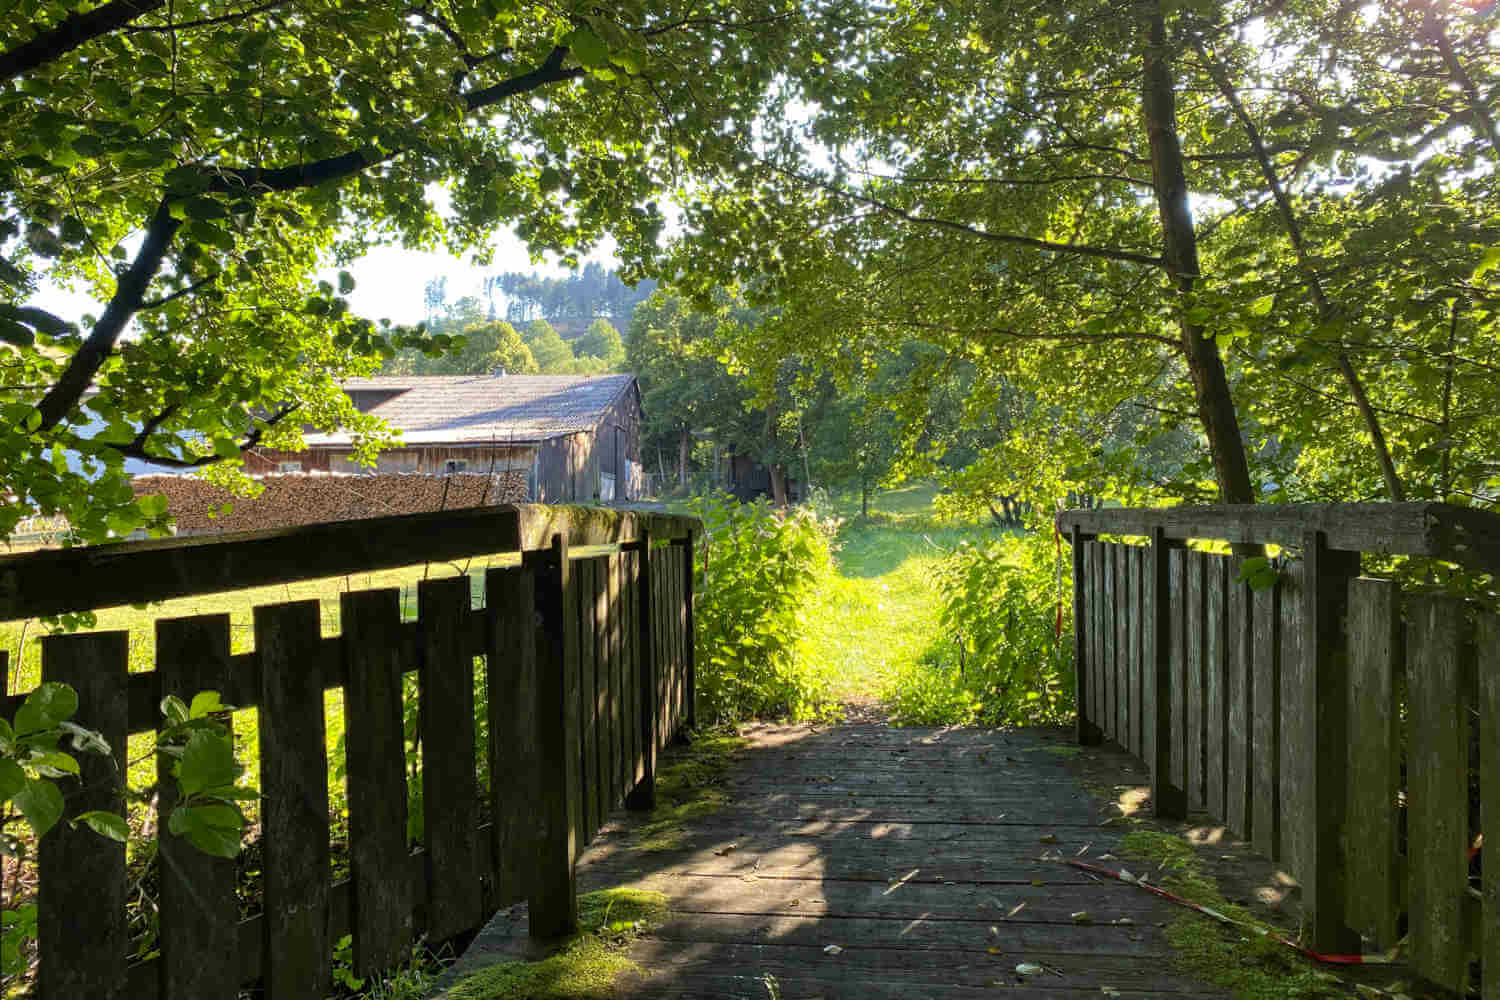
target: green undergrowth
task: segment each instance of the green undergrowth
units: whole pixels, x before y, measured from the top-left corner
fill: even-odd
[[[1297,1000],[1350,996],[1350,988],[1335,976],[1322,971],[1273,938],[1241,928],[1227,926],[1184,907],[1166,927],[1166,937],[1173,950],[1173,963],[1186,975],[1230,990],[1239,1000]],[[1214,878],[1205,872],[1192,846],[1179,836],[1139,829],[1124,836],[1118,854],[1150,863],[1153,867],[1146,872],[1147,880],[1181,897],[1215,910],[1234,920],[1264,927],[1244,907],[1228,902],[1220,892]]]
[[[620,888],[581,894],[578,900],[580,932],[549,957],[536,962],[514,961],[490,966],[468,977],[443,994],[444,1000],[579,1000],[612,995],[614,983],[623,974],[639,968],[625,953],[630,941],[660,925],[668,913],[667,898],[661,893],[625,888]]]
[[[643,824],[635,830],[635,848],[644,851],[669,851],[683,846],[689,838],[689,824],[719,810],[731,800],[724,786],[727,775],[738,752],[747,745],[747,740],[736,735],[710,732],[698,734],[690,745],[670,748],[659,757],[656,790],[656,805]]]

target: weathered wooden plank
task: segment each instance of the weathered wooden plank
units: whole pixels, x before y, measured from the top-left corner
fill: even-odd
[[[1348,925],[1384,948],[1394,945],[1399,905],[1396,832],[1398,828],[1399,758],[1399,724],[1395,684],[1401,661],[1400,589],[1395,581],[1356,579],[1349,582],[1348,634],[1350,662],[1348,693],[1349,738],[1348,743],[1347,825],[1352,834],[1345,842],[1346,916]]]
[[[1227,579],[1228,557],[1217,555],[1206,556],[1204,657],[1205,681],[1204,707],[1206,730],[1205,782],[1207,808],[1211,814],[1221,819],[1226,816],[1226,765],[1228,708],[1227,687],[1228,665],[1227,632]]]
[[[1131,672],[1131,611],[1129,585],[1130,546],[1116,545],[1113,568],[1115,591],[1115,664],[1116,690],[1114,720],[1117,744],[1130,750],[1130,722],[1129,707]]]
[[[1254,592],[1252,614],[1252,681],[1253,699],[1251,736],[1253,748],[1251,754],[1252,840],[1258,853],[1277,861],[1280,843],[1280,701],[1281,693],[1279,669],[1280,626],[1279,585]]]
[[[628,717],[625,710],[627,674],[625,644],[624,600],[626,592],[622,585],[625,555],[618,554],[609,558],[609,598],[611,660],[611,742],[614,765],[612,772],[614,785],[610,799],[611,809],[619,804],[628,790],[629,757],[625,739],[625,721]]]
[[[1071,537],[1075,703],[1075,738],[1080,745],[1096,745],[1103,737],[1092,714],[1090,701],[1092,690],[1092,660],[1090,648],[1091,628],[1090,607],[1091,591],[1088,580],[1089,562],[1089,550],[1082,534],[1075,529]]]
[[[623,796],[628,800],[641,777],[639,719],[639,620],[635,605],[637,552],[626,551],[621,553],[620,568],[621,620],[624,665],[622,673],[623,718],[622,725],[626,764],[626,780]]]
[[[588,801],[590,786],[587,779],[587,763],[585,757],[589,727],[585,692],[592,690],[591,684],[585,688],[585,667],[591,660],[591,646],[585,643],[586,634],[584,616],[590,612],[590,604],[585,598],[589,583],[582,568],[584,561],[572,561],[566,595],[567,605],[566,614],[573,636],[570,653],[569,669],[572,674],[569,690],[575,703],[573,712],[578,723],[569,748],[577,778],[573,786],[576,808],[573,814],[575,855],[583,850],[593,833],[588,821],[590,812]]]
[[[553,504],[519,504],[513,508],[519,516],[519,535],[522,547],[531,550],[547,548],[553,535],[564,534],[571,549],[584,547],[637,542],[647,531],[659,539],[688,537],[702,531],[702,523],[695,518],[642,511],[615,510],[596,506]]]
[[[1174,618],[1170,577],[1171,561],[1164,534],[1159,529],[1152,534],[1150,548],[1143,553],[1142,608],[1143,633],[1142,666],[1143,679],[1142,754],[1151,774],[1152,812],[1158,817],[1175,818],[1185,814],[1185,797],[1181,785],[1174,780],[1172,746],[1178,720],[1173,704],[1171,635]]]
[[[609,698],[610,687],[608,581],[607,574],[609,562],[607,555],[594,560],[593,600],[594,606],[595,687],[594,692],[596,723],[596,778],[594,808],[595,826],[590,832],[591,837],[604,822],[609,812],[612,759],[609,748],[610,739]]]
[[[677,556],[674,567],[676,587],[673,619],[676,627],[677,684],[675,694],[677,714],[674,738],[681,734],[686,724],[687,710],[686,700],[687,686],[687,652],[686,648],[687,604],[686,599],[687,577],[687,567],[680,544],[674,543],[674,551]]]
[[[685,724],[691,728],[697,725],[696,656],[695,639],[696,633],[694,587],[695,570],[694,565],[694,536],[689,534],[683,539],[684,561],[684,618]]]
[[[1476,673],[1478,680],[1480,750],[1481,830],[1500,830],[1500,616],[1484,612],[1479,618],[1476,639]],[[1484,869],[1481,945],[1481,967],[1483,974],[1484,1000],[1500,1000],[1500,864],[1489,864]]]
[[[339,603],[345,674],[345,742],[351,879],[353,883],[354,967],[357,975],[364,976],[395,966],[409,955],[413,934],[411,884],[402,874],[407,856],[407,799],[402,694],[402,646],[394,640],[402,619],[399,588],[343,593]]]
[[[178,802],[177,783],[166,774],[159,774],[157,823],[160,879],[159,902],[163,1000],[235,1000],[238,994],[236,978],[239,913],[235,892],[235,861],[201,852],[186,839],[170,833],[170,817]],[[230,668],[230,615],[224,614],[159,620],[155,624],[156,668],[164,695],[174,695],[189,704],[200,691],[226,692]],[[166,769],[167,761],[158,757],[158,771]]]
[[[1142,547],[1131,547],[1131,560],[1131,654],[1132,658],[1131,683],[1131,749],[1139,757],[1144,758],[1146,753],[1145,732],[1148,701],[1155,697],[1146,693],[1146,678],[1149,674],[1146,657],[1149,650],[1150,602],[1146,576],[1149,562],[1149,549]]]
[[[577,928],[577,908],[574,866],[577,853],[575,811],[579,807],[578,784],[577,616],[576,605],[569,595],[577,590],[572,584],[566,537],[559,534],[552,539],[550,550],[525,554],[522,565],[534,578],[537,625],[534,631],[537,686],[536,758],[538,765],[538,816],[542,834],[534,859],[535,873],[528,892],[530,935],[548,939],[571,933]]]
[[[11,620],[303,580],[370,572],[485,553],[516,551],[520,543],[518,514],[514,508],[486,507],[308,525],[284,529],[88,546],[0,557],[0,620]],[[88,579],[89,587],[79,588],[79,579]]]
[[[423,654],[420,670],[420,715],[423,767],[424,843],[429,861],[427,936],[433,941],[443,941],[476,927],[483,919],[477,833],[479,823],[474,723],[473,656],[458,639],[460,625],[470,607],[471,591],[468,577],[422,580],[417,591]]]
[[[598,601],[597,559],[575,560],[574,568],[580,608],[580,716],[582,761],[580,770],[583,792],[582,826],[579,841],[580,850],[591,839],[601,824],[598,793],[599,775],[599,729],[597,667]]]
[[[1185,813],[1192,800],[1189,790],[1187,740],[1190,731],[1187,708],[1189,679],[1186,641],[1188,610],[1190,599],[1187,583],[1188,552],[1181,548],[1173,548],[1167,552],[1168,580],[1168,631],[1167,636],[1171,690],[1170,755],[1171,784],[1184,796],[1180,809]],[[1167,541],[1163,532],[1159,545]]]
[[[1081,732],[1081,741],[1088,745],[1090,739],[1097,743],[1105,738],[1101,721],[1098,714],[1099,657],[1098,616],[1098,594],[1096,570],[1098,543],[1092,539],[1082,542],[1080,566],[1082,573],[1081,587],[1083,600],[1079,617],[1077,640],[1081,648],[1080,709],[1088,724]]]
[[[1228,566],[1227,665],[1226,697],[1227,701],[1225,784],[1226,810],[1224,819],[1227,826],[1246,840],[1253,839],[1255,818],[1252,808],[1251,779],[1254,767],[1254,743],[1252,730],[1256,692],[1253,681],[1253,593],[1247,584],[1235,582],[1240,573],[1243,561],[1235,558]]]
[[[638,775],[626,805],[633,809],[651,809],[655,802],[655,777],[657,748],[654,736],[656,731],[654,623],[651,547],[649,534],[634,554],[633,565],[635,577],[631,584],[635,642],[634,657],[636,665],[635,718]]]
[[[1343,626],[1348,596],[1348,580],[1359,573],[1359,554],[1330,550],[1323,535],[1314,533],[1304,539],[1302,604],[1303,622],[1301,696],[1304,707],[1297,756],[1283,761],[1283,775],[1292,775],[1295,795],[1287,801],[1290,808],[1303,810],[1313,823],[1310,839],[1299,851],[1305,920],[1315,950],[1348,952],[1359,947],[1359,937],[1345,925],[1343,854],[1344,809],[1347,766],[1347,646]]]
[[[126,919],[125,845],[62,820],[39,843],[38,943],[40,963],[37,994],[44,1000],[83,997],[111,999],[123,996],[125,961],[129,942]],[[124,802],[121,776],[125,771],[126,722],[124,694],[128,659],[128,631],[43,637],[41,644],[41,680],[71,685],[79,700],[73,720],[100,733],[112,750],[111,754],[77,753],[81,773],[76,781],[59,782],[68,798],[67,816],[98,809],[123,814]]]
[[[1116,742],[1120,740],[1118,716],[1119,681],[1118,677],[1119,663],[1118,620],[1120,616],[1117,581],[1117,559],[1121,546],[1111,543],[1101,547],[1101,586],[1103,615],[1101,624],[1103,680],[1101,714],[1102,723],[1110,739]]]
[[[1463,602],[1456,597],[1423,595],[1409,599],[1409,643],[1407,651],[1408,757],[1408,855],[1411,962],[1417,972],[1450,989],[1462,990],[1466,968],[1462,911],[1467,879],[1467,783],[1469,727],[1463,707],[1461,654],[1467,631]]]
[[[267,996],[280,1000],[322,1000],[329,988],[331,943],[327,935],[330,868],[327,773],[322,673],[326,667],[319,656],[320,602],[309,600],[254,608],[255,644],[261,655],[263,691],[259,717],[265,953],[274,957],[266,971]]]
[[[1273,543],[1295,547],[1302,545],[1307,532],[1322,532],[1331,550],[1435,556],[1493,574],[1500,574],[1500,516],[1490,512],[1438,503],[1376,503],[1224,505],[1149,509],[1109,509],[1064,512],[1058,519],[1064,531],[1076,525],[1086,534],[1148,535],[1153,527],[1161,526],[1172,539],[1216,539],[1230,542]]]
[[[1304,739],[1316,716],[1303,700],[1309,682],[1304,679],[1307,667],[1303,654],[1304,631],[1303,614],[1304,563],[1301,559],[1284,563],[1277,585],[1279,620],[1279,663],[1280,697],[1278,795],[1281,817],[1277,858],[1284,861],[1289,871],[1299,879],[1303,877],[1305,852],[1312,839],[1313,817],[1307,812],[1298,781],[1299,771],[1294,762],[1306,751]]]
[[[1206,762],[1206,748],[1208,661],[1211,641],[1209,637],[1210,624],[1207,617],[1208,556],[1199,550],[1187,554],[1186,578],[1187,604],[1185,624],[1185,665],[1187,727],[1186,746],[1187,768],[1187,789],[1190,807],[1207,807]]]
[[[532,890],[535,857],[539,855],[545,834],[538,783],[538,697],[535,583],[532,568],[514,567],[487,571],[485,587],[490,629],[486,649],[491,787],[490,802],[498,904],[526,898]]]

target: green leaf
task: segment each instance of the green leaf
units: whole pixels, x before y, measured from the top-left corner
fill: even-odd
[[[14,798],[25,786],[27,778],[25,772],[17,762],[8,758],[0,758],[0,802],[8,801]]]
[[[1264,317],[1270,312],[1274,305],[1275,298],[1274,294],[1268,294],[1255,299],[1249,306],[1247,311],[1251,316],[1260,317]]]
[[[213,445],[215,454],[221,458],[232,459],[239,457],[240,453],[239,443],[233,438],[225,437],[219,437],[214,439]]]
[[[160,704],[160,710],[170,726],[178,726],[187,721],[189,717],[188,705],[175,695],[167,695]]]
[[[581,25],[564,37],[561,44],[571,49],[581,65],[591,70],[608,66],[610,54],[608,47],[600,37],[589,27]]]
[[[105,811],[90,811],[79,815],[74,822],[82,822],[101,836],[124,843],[129,840],[129,829],[125,820],[119,815]]]
[[[209,789],[232,785],[240,772],[235,760],[232,741],[223,733],[201,729],[192,733],[174,770],[184,800]]]
[[[77,761],[69,754],[59,751],[49,751],[36,756],[27,762],[45,777],[54,778],[66,776],[77,776],[80,770]]]
[[[48,682],[41,685],[29,695],[15,716],[15,731],[18,736],[23,736],[54,728],[61,722],[70,718],[78,710],[78,699],[75,691],[68,685],[55,682]]]
[[[169,817],[169,832],[185,837],[199,850],[214,856],[232,858],[239,854],[244,819],[238,809],[224,805],[205,805],[201,806],[178,806]]]
[[[225,710],[227,706],[222,703],[219,692],[211,690],[205,690],[194,695],[189,710],[189,718],[198,719],[213,713]]]
[[[356,288],[354,277],[347,271],[342,270],[338,272],[338,290],[341,295],[348,295]]]
[[[1475,269],[1472,275],[1474,279],[1478,279],[1490,271],[1500,267],[1500,246],[1488,248],[1480,263]]]
[[[168,505],[167,496],[158,494],[140,495],[136,500],[136,505],[145,517],[152,519],[159,518],[167,512]]]
[[[29,779],[24,787],[11,798],[15,805],[19,809],[37,837],[42,837],[53,827],[62,816],[64,808],[63,796],[52,782],[44,779]]]

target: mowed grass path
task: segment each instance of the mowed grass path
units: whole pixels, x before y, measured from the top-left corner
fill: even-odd
[[[940,603],[936,574],[944,556],[965,539],[981,538],[985,528],[976,522],[937,518],[933,508],[936,488],[925,484],[883,492],[873,499],[869,519],[859,517],[858,498],[844,501],[839,513],[848,519],[839,534],[835,564],[836,574],[817,589],[806,609],[808,632],[802,653],[817,673],[826,679],[833,699],[854,706],[873,706],[884,700],[903,671],[912,669],[947,641],[939,625]]]

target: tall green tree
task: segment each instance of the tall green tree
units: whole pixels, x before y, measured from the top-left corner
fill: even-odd
[[[572,345],[565,341],[551,324],[544,320],[536,320],[527,324],[524,339],[542,373],[553,374],[567,373],[574,359],[574,351]]]
[[[0,15],[0,238],[0,477],[15,499],[0,509],[0,535],[30,512],[65,513],[86,539],[142,522],[121,470],[126,455],[191,466],[233,458],[254,442],[294,447],[303,425],[350,427],[373,447],[379,428],[352,410],[337,384],[409,344],[408,335],[349,313],[350,277],[318,285],[312,275],[380,240],[477,251],[497,226],[511,226],[533,248],[574,261],[608,233],[633,276],[651,264],[663,220],[655,200],[687,171],[731,170],[765,90],[795,49],[830,50],[834,25],[785,0],[600,7],[485,0],[353,5],[323,0],[255,4],[108,0],[87,10],[53,0],[7,6]],[[30,302],[43,280],[84,287],[105,304],[98,315],[57,317]],[[451,210],[442,218],[427,204],[426,189],[437,182],[451,186]],[[79,472],[61,456],[82,455]]]
[[[584,335],[576,341],[575,348],[578,354],[591,356],[601,359],[608,370],[614,370],[625,363],[626,353],[619,331],[605,319],[597,319],[590,323]]]

